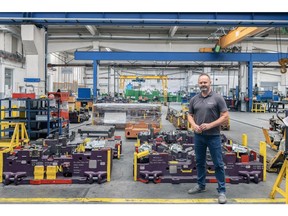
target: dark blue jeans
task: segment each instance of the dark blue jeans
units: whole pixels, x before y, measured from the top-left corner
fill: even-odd
[[[218,182],[218,187],[217,189],[219,193],[223,192],[225,193],[226,192],[225,183],[225,174],[223,158],[222,154],[221,139],[220,135],[207,135],[195,134],[194,141],[195,139],[195,150],[196,158],[197,178],[197,182],[200,187],[201,188],[205,188],[206,184],[206,151],[208,146],[210,153],[215,169],[215,175]]]

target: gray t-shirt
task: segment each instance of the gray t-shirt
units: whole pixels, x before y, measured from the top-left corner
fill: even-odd
[[[191,97],[189,108],[189,113],[194,116],[194,120],[197,125],[201,125],[203,123],[208,123],[212,122],[216,120],[220,117],[220,113],[228,110],[227,107],[226,103],[223,97],[215,92],[211,91],[209,95],[205,97],[202,96],[201,93],[196,95],[192,98]],[[220,133],[220,126],[218,126],[202,132],[203,135],[219,135]]]

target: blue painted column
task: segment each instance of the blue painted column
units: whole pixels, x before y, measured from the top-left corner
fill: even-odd
[[[249,62],[248,60],[248,89],[249,105],[249,110],[247,111],[251,112],[253,99],[253,63],[252,58]]]
[[[96,102],[97,98],[97,72],[98,64],[96,60],[94,60],[93,63],[93,102]]]
[[[48,93],[48,85],[47,81],[48,79],[47,64],[48,48],[48,35],[47,28],[45,28],[45,43],[44,41],[45,45],[45,56],[44,63],[45,61],[44,65],[45,63],[44,73],[44,77],[45,81],[44,79],[45,84],[44,85],[45,87],[44,92],[46,96]]]

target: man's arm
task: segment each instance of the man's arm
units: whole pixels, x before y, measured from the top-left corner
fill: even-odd
[[[197,133],[201,133],[202,131],[200,128],[200,126],[196,124],[194,120],[193,115],[188,113],[187,116],[188,114],[187,118],[189,123],[191,124],[192,130],[196,132]]]

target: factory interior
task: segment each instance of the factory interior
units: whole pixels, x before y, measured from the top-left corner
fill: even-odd
[[[0,205],[9,209],[14,206],[26,212],[35,206],[38,212],[49,204],[64,214],[63,207],[73,214],[73,208],[77,208],[78,215],[85,208],[85,213],[97,212],[100,208],[103,215],[111,207],[118,211],[143,215],[159,213],[174,215],[187,211],[201,213],[206,210],[214,213],[219,209],[225,215],[236,209],[238,215],[244,203],[248,211],[264,212],[276,207],[287,212],[288,196],[288,142],[286,138],[288,129],[288,12],[197,12],[176,12],[164,11],[148,12],[125,11],[78,12],[77,7],[70,12],[58,11],[30,12],[0,11]],[[201,95],[199,80],[201,74],[208,74],[211,81],[211,91],[224,99],[230,118],[220,126],[221,148],[224,163],[227,205],[219,205],[216,170],[209,150],[206,156],[206,193],[188,194],[197,183],[197,168],[194,142],[196,130],[188,119],[192,111],[190,100]]]

